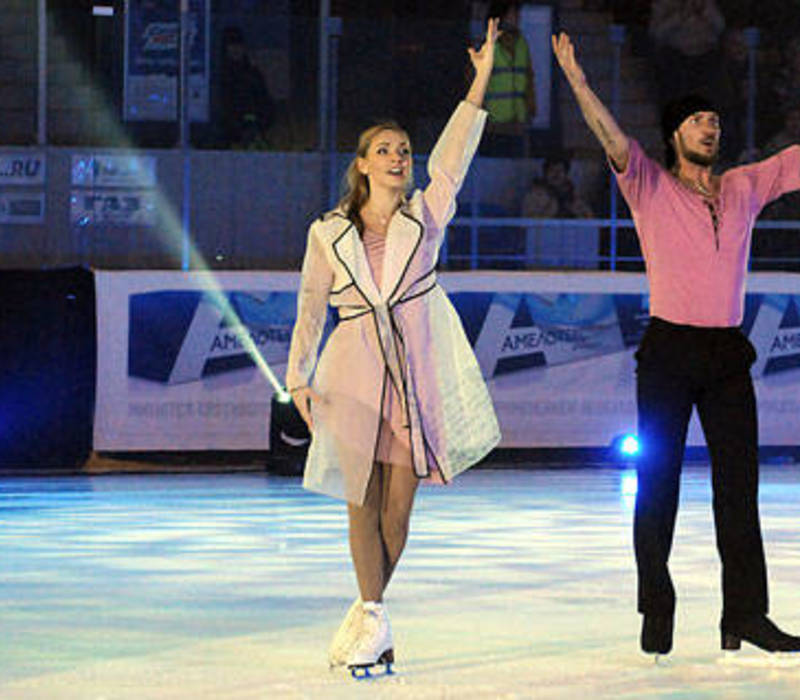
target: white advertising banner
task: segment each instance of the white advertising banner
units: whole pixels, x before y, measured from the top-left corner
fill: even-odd
[[[649,299],[645,276],[631,273],[508,273],[487,275],[444,276],[444,283],[461,317],[489,385],[500,422],[503,447],[601,447],[610,445],[617,437],[636,430],[635,375],[635,352],[649,319]],[[800,445],[800,275],[781,273],[750,273],[742,327],[759,354],[752,371],[758,401],[760,445]],[[706,444],[695,412],[687,438],[690,445]]]
[[[98,335],[98,372],[95,450],[266,449],[272,388],[243,346],[241,337],[247,334],[268,364],[283,381],[296,302],[297,273],[217,273],[211,278],[200,273],[160,272],[98,272],[97,277]],[[439,278],[458,311],[492,394],[502,430],[502,447],[602,447],[636,428],[634,353],[648,320],[648,297],[645,276],[631,273],[444,273]],[[754,273],[750,275],[743,328],[759,354],[752,371],[759,402],[760,444],[765,445],[795,445],[800,437],[800,276],[782,273]],[[690,427],[689,444],[705,444],[695,416]]]
[[[212,274],[150,271],[146,272],[96,272],[98,355],[94,449],[99,450],[222,450],[267,449],[272,387],[246,350],[241,338],[247,334],[266,361],[282,380],[295,313],[297,273],[224,272]]]

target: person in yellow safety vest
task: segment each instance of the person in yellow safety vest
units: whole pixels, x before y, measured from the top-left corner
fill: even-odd
[[[518,27],[520,3],[516,0],[494,0],[490,3],[489,17],[501,17],[501,34],[495,46],[494,67],[485,98],[485,107],[489,113],[490,129],[498,132],[519,134],[522,127],[529,126],[531,119],[536,115],[536,105],[533,73],[528,45]],[[519,125],[508,129],[500,125]]]

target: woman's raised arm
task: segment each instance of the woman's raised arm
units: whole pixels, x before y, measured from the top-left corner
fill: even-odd
[[[485,39],[481,47],[477,51],[471,47],[468,48],[469,57],[475,70],[475,76],[465,99],[477,107],[482,106],[486,90],[493,68],[495,43],[499,34],[498,27],[500,18],[490,18],[487,23],[487,27]]]
[[[432,151],[428,163],[430,182],[424,193],[424,199],[430,216],[440,233],[455,211],[455,199],[480,140],[487,115],[481,107],[493,66],[494,48],[498,33],[498,19],[490,19],[487,24],[486,38],[479,50],[468,48],[470,59],[475,70],[475,76],[464,101],[458,106],[449,120]]]

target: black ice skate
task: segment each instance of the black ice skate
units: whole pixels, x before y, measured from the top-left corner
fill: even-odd
[[[741,642],[745,641],[763,650],[770,652],[800,652],[800,637],[788,634],[779,629],[766,615],[757,615],[737,620],[723,620],[720,626],[721,632],[721,646],[723,650],[731,651],[740,650]]]
[[[640,641],[642,651],[646,653],[655,654],[656,658],[660,655],[666,655],[671,651],[673,640],[673,629],[674,621],[672,615],[645,615],[643,617]]]

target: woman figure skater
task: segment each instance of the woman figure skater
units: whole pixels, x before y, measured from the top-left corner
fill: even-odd
[[[383,595],[405,545],[412,505],[419,480],[425,478],[445,483],[483,458],[499,441],[498,425],[486,386],[457,314],[436,279],[435,268],[446,225],[455,213],[455,200],[481,136],[487,113],[480,108],[492,69],[498,21],[491,18],[481,50],[467,49],[476,74],[465,100],[458,105],[429,157],[429,186],[410,195],[412,160],[408,134],[394,122],[376,124],[361,134],[356,155],[346,174],[347,191],[337,207],[310,226],[298,297],[298,312],[289,354],[287,385],[312,437],[304,473],[305,488],[348,501],[350,549],[360,594],[349,610],[329,649],[330,666],[347,665],[354,676],[369,675],[369,667],[382,663],[389,673],[394,659],[392,636]],[[318,350],[329,304],[338,311],[338,322],[318,358]]]

